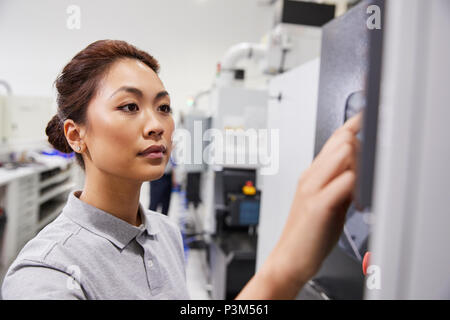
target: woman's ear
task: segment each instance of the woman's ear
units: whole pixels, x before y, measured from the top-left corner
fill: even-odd
[[[64,133],[67,140],[69,144],[75,152],[82,153],[86,147],[84,142],[83,140],[85,133],[84,127],[81,126],[77,124],[71,119],[68,119],[64,121]]]

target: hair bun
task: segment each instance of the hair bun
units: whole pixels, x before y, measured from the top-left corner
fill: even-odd
[[[57,114],[48,122],[48,123],[45,131],[48,137],[48,142],[56,149],[64,153],[70,153],[73,151],[71,147],[68,143],[65,136],[64,132],[63,123]]]

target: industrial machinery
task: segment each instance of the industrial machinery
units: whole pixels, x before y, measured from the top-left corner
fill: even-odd
[[[263,196],[258,254],[258,266],[261,266],[280,236],[290,208],[299,176],[309,165],[331,134],[348,118],[367,106],[367,95],[366,80],[369,74],[369,61],[370,33],[366,25],[368,1],[364,1],[339,17],[326,24],[322,29],[322,40],[320,60],[311,61],[275,78],[271,81],[270,88],[269,117],[269,127],[280,127],[280,171],[278,175],[265,177],[263,192],[268,192],[271,196]],[[357,212],[352,204],[347,216],[347,221],[339,243],[324,262],[317,275],[301,290],[298,299],[362,299],[364,286],[364,276],[361,268],[363,257],[367,250],[370,227],[366,212]],[[291,141],[295,132],[299,132],[293,148],[292,144],[283,145],[283,141]],[[381,54],[381,48],[372,55]]]
[[[258,230],[257,259],[257,269],[260,268],[271,252],[281,235],[286,220],[288,216],[299,178],[302,172],[308,168],[314,156],[314,141],[315,135],[319,77],[320,59],[316,58],[289,71],[274,77],[269,85],[268,118],[268,130],[279,129],[279,168],[276,174],[261,176],[263,186],[261,203],[260,220]]]
[[[7,95],[5,96],[0,96],[0,153],[15,151],[17,152],[34,148],[37,145],[45,145],[46,139],[45,132],[45,128],[49,120],[54,113],[53,100],[51,97],[20,96],[16,95]]]
[[[216,299],[231,299],[237,294],[253,275],[255,270],[257,233],[255,229],[259,220],[260,198],[261,194],[259,180],[261,170],[260,155],[265,152],[265,147],[258,144],[262,139],[258,139],[257,130],[266,128],[267,91],[260,90],[225,86],[214,89],[213,100],[216,104],[212,127],[215,131],[214,145],[207,160],[209,164],[206,174],[205,203],[205,209],[208,214],[205,223],[205,228],[213,235],[209,247],[209,259],[211,270],[212,297]],[[253,157],[257,162],[250,161]]]
[[[10,94],[6,96],[0,96],[0,245],[0,275],[5,272],[22,247],[42,229],[59,215],[66,202],[68,193],[76,186],[76,169],[73,159],[73,154],[64,155],[50,148],[45,135],[45,128],[53,113],[53,99],[46,97],[20,96]]]
[[[383,30],[370,30],[367,26],[367,7],[376,2],[372,1],[362,1],[361,3],[323,27],[321,59],[316,127],[315,152],[316,156],[332,133],[343,124],[345,120],[364,108],[367,103],[367,93],[377,87],[374,82],[380,81],[379,77],[372,82],[370,87],[367,81],[370,74],[380,69],[380,65],[374,65],[371,70],[370,57],[381,57],[381,46],[375,47],[370,39]],[[343,232],[337,245],[323,263],[321,268],[313,280],[314,288],[319,288],[326,296],[336,299],[362,299],[364,286],[364,275],[361,267],[364,256],[368,249],[368,244],[370,228],[368,212],[359,212],[352,203],[347,214]],[[361,144],[375,144],[373,139]],[[376,118],[367,120],[376,122]],[[309,290],[308,284],[304,290]]]
[[[256,171],[251,169],[222,168],[224,169],[215,173],[215,202],[217,229],[209,248],[209,256],[211,268],[212,292],[213,298],[220,299],[233,299],[253,275],[255,271],[256,251],[257,236],[254,228],[256,227],[259,221],[260,199],[260,190],[256,190]],[[245,192],[246,188],[253,191]]]
[[[450,295],[450,257],[448,253],[450,181],[448,137],[449,65],[450,43],[445,31],[449,29],[449,3],[443,0],[423,1],[375,1],[364,1],[323,27],[322,49],[320,63],[307,63],[274,78],[270,83],[269,127],[278,126],[289,128],[290,135],[299,134],[294,145],[304,151],[306,159],[302,161],[301,153],[280,145],[280,156],[300,165],[294,166],[280,160],[280,176],[265,177],[261,207],[257,267],[261,265],[280,234],[288,213],[285,202],[291,203],[296,181],[300,173],[320,150],[333,131],[359,110],[364,109],[363,127],[359,136],[362,142],[355,199],[347,215],[345,226],[338,244],[323,263],[321,269],[299,294],[298,299],[448,299]],[[368,250],[372,253],[366,263],[366,276],[362,269],[364,255]],[[379,19],[379,27],[370,27],[370,16]],[[315,129],[304,125],[305,119],[315,120]],[[268,190],[274,198],[264,196]],[[270,113],[273,108],[279,115]],[[284,185],[283,192],[277,191]]]
[[[266,194],[265,177],[275,176],[280,172],[279,135],[280,126],[269,130],[268,102],[273,99],[265,84],[256,89],[245,86],[245,72],[239,63],[246,59],[253,59],[258,62],[262,73],[271,76],[291,70],[297,66],[318,56],[320,51],[321,25],[334,18],[336,8],[332,5],[292,1],[279,1],[275,18],[275,25],[262,43],[242,43],[231,47],[226,53],[221,61],[216,83],[211,90],[212,129],[216,130],[214,134],[214,147],[206,153],[209,166],[205,176],[205,209],[206,215],[205,228],[212,236],[209,248],[209,253],[211,272],[212,295],[214,299],[234,298],[255,272],[258,248],[258,231],[261,211],[265,204],[262,200],[271,196],[270,192]],[[249,194],[245,194],[245,190],[254,190]],[[292,98],[285,95],[286,102]]]
[[[212,287],[212,299],[231,299],[236,295],[254,274],[255,268],[257,235],[255,229],[258,224],[261,193],[258,178],[260,165],[259,156],[265,149],[257,143],[265,139],[258,139],[257,130],[266,129],[266,114],[267,94],[265,90],[252,89],[237,85],[222,85],[213,88],[209,94],[212,106],[209,114],[195,108],[182,116],[181,125],[182,131],[178,133],[176,157],[186,174],[186,198],[192,218],[198,226],[187,226],[186,237],[200,239],[204,242],[200,247],[206,247],[210,270],[210,280]],[[188,243],[197,247],[202,243],[198,241]],[[257,161],[250,161],[253,157]]]

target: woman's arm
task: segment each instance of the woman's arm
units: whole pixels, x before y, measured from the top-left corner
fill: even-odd
[[[3,282],[1,293],[3,300],[83,300],[87,299],[78,281],[73,278],[68,274],[48,266],[41,265],[37,262],[24,260],[16,263],[8,272]]]
[[[337,242],[345,222],[345,215],[351,202],[356,178],[356,156],[359,149],[359,142],[356,137],[359,130],[362,116],[359,114],[348,121],[331,136],[311,165],[300,177],[289,215],[280,239],[261,268],[247,284],[235,299],[294,299],[301,288],[319,269],[322,262]]]

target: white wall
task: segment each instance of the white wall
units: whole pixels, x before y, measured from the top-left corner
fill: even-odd
[[[95,40],[108,38],[125,40],[154,55],[161,63],[161,77],[171,95],[175,110],[185,105],[186,97],[210,86],[215,75],[216,64],[229,46],[237,42],[246,41],[258,42],[271,27],[272,19],[272,8],[258,5],[256,0],[147,0],[115,1],[99,0],[92,1],[82,0],[41,0],[37,1],[19,0],[0,0],[0,79],[6,79],[11,85],[14,93],[30,95],[53,95],[52,85],[58,73],[63,67],[76,53]],[[70,30],[65,26],[69,14],[65,12],[70,4],[78,5],[81,10],[81,28],[77,30]]]
[[[268,110],[268,128],[279,129],[280,144],[279,149],[279,170],[277,174],[263,176],[263,188],[261,204],[257,257],[257,268],[259,269],[270,253],[280,237],[289,213],[299,178],[302,172],[308,168],[313,159],[319,77],[320,59],[317,58],[276,77],[271,81],[269,91],[270,97],[277,97],[281,92],[282,98],[281,102],[273,98],[269,101]]]

